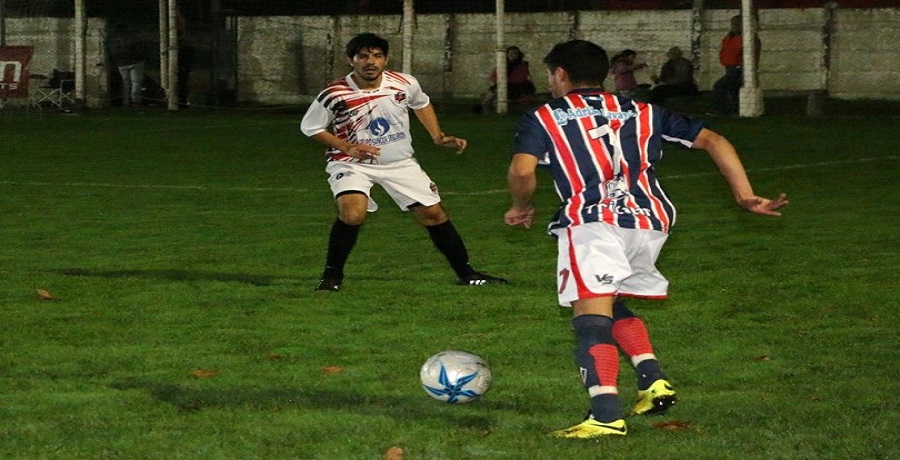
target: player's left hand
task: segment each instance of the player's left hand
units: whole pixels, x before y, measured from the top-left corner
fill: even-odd
[[[776,210],[790,203],[785,194],[781,193],[776,199],[772,200],[757,196],[750,197],[739,201],[740,206],[749,211],[760,215],[781,216],[781,213]]]
[[[456,148],[457,154],[461,154],[467,146],[467,140],[453,136],[448,136],[441,132],[441,135],[433,139],[434,143],[437,145],[450,148]]]

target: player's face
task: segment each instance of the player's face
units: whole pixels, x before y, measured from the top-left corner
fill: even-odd
[[[350,59],[349,63],[353,70],[358,83],[366,83],[373,86],[377,84],[387,64],[388,59],[385,53],[379,48],[363,48]]]
[[[557,68],[553,70],[548,69],[547,81],[553,97],[563,97],[570,89],[566,84],[567,76],[562,68]]]

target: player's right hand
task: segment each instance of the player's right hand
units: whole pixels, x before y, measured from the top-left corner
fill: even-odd
[[[739,201],[740,206],[749,211],[756,214],[772,216],[781,216],[781,213],[777,210],[790,203],[785,193],[781,193],[776,199],[772,200],[757,196],[755,196],[745,199]]]
[[[531,206],[525,209],[511,208],[504,214],[504,219],[505,223],[512,226],[521,225],[528,229],[531,227],[535,211],[535,207]]]
[[[379,155],[380,153],[380,149],[374,146],[367,144],[355,144],[349,148],[346,152],[348,156],[362,160],[370,160]]]

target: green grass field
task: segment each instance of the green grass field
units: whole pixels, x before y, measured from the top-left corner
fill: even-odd
[[[897,116],[875,116],[862,105],[815,118],[784,112],[753,119],[710,119],[710,126],[736,143],[758,195],[790,194],[783,218],[766,218],[741,211],[704,153],[670,148],[657,170],[679,208],[679,220],[658,264],[672,282],[668,301],[631,303],[647,322],[658,354],[681,399],[664,417],[630,418],[628,437],[595,441],[559,440],[547,433],[578,422],[588,407],[572,358],[569,311],[557,307],[554,287],[555,245],[542,229],[509,228],[501,220],[508,205],[505,176],[515,116],[473,116],[439,107],[445,131],[469,138],[470,148],[463,156],[430,145],[419,130],[418,157],[437,184],[477,268],[512,279],[512,286],[461,287],[424,232],[379,189],[380,211],[370,216],[349,263],[342,293],[314,292],[334,212],[320,148],[298,132],[301,110],[204,112],[97,111],[80,114],[0,113],[0,421],[0,459],[381,459],[392,446],[404,449],[406,459],[899,459],[900,312],[900,202]],[[483,399],[463,406],[441,405],[419,387],[418,368],[434,352],[456,348],[474,351],[491,361],[495,385]],[[545,177],[537,199],[542,223],[550,217],[557,201]],[[634,397],[633,373],[623,360],[620,387],[626,406]]]

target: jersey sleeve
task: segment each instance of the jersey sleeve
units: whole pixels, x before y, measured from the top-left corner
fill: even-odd
[[[549,140],[546,134],[540,125],[536,117],[533,113],[529,113],[522,116],[515,134],[513,145],[513,153],[520,153],[529,154],[534,156],[541,160],[545,159],[550,149]]]
[[[409,80],[408,85],[408,95],[409,99],[408,106],[413,110],[418,110],[427,106],[430,102],[429,96],[423,91],[419,82],[416,78],[409,75],[403,75]]]
[[[300,124],[300,128],[304,135],[311,137],[321,132],[328,130],[332,123],[334,118],[333,113],[324,106],[317,98],[309,107],[303,117]]]
[[[690,148],[697,137],[706,124],[704,121],[693,119],[684,115],[673,112],[659,106],[654,107],[661,112],[662,139],[667,142],[685,148]]]

